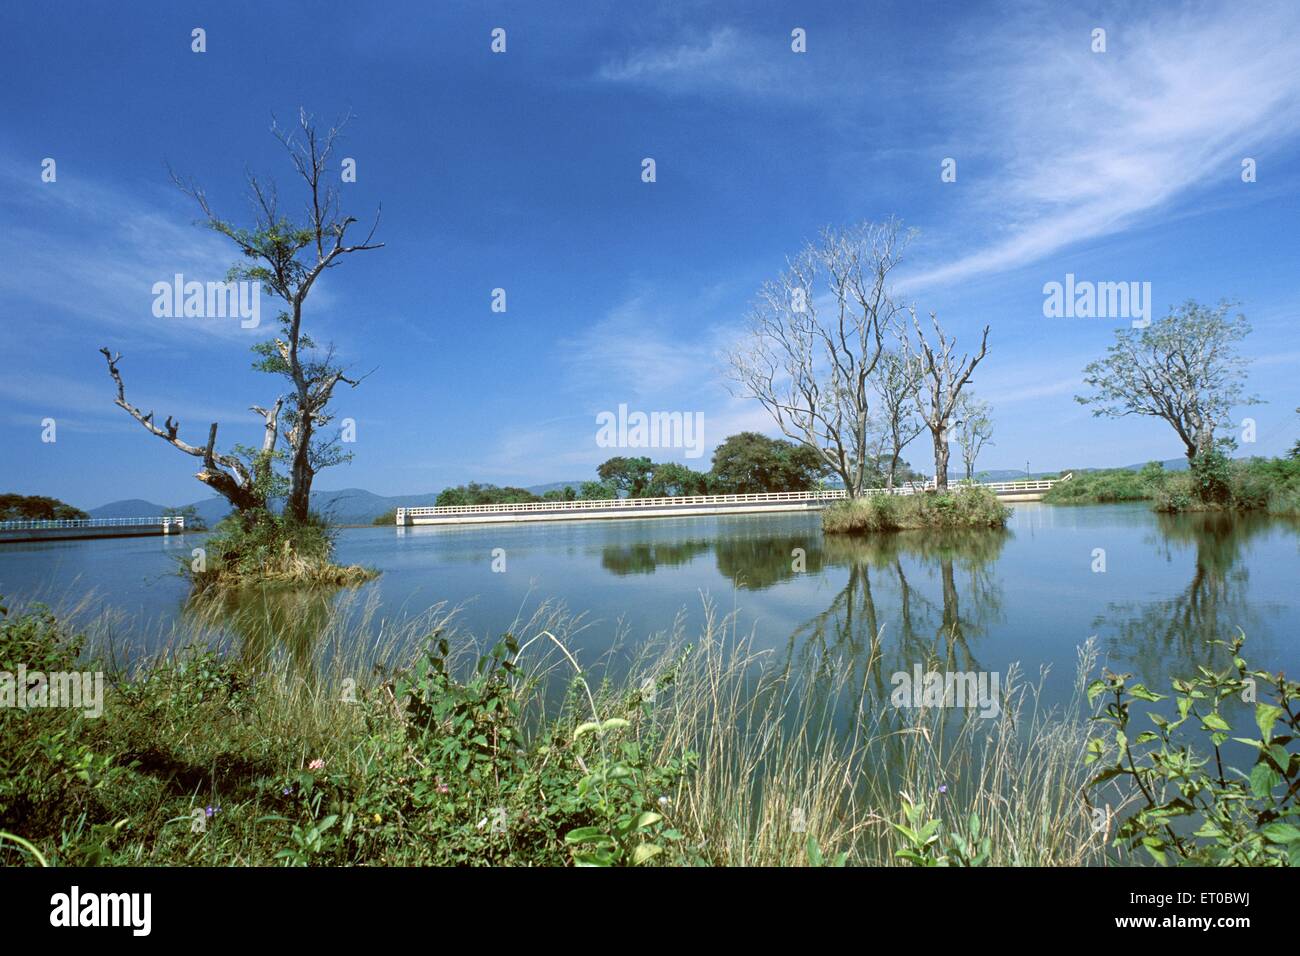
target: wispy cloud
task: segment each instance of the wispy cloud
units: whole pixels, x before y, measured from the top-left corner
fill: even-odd
[[[909,277],[908,288],[955,281],[1033,262],[1072,244],[1118,232],[1169,208],[1177,199],[1211,184],[1240,184],[1241,158],[1275,155],[1300,132],[1300,62],[1292,45],[1280,40],[1300,33],[1300,7],[1290,4],[1252,6],[1249,16],[1228,5],[1216,11],[1160,11],[1147,20],[1098,18],[1109,25],[1106,53],[1090,51],[1090,21],[1044,17],[1010,36],[998,30],[954,81],[977,104],[959,144],[971,150],[955,189],[982,175],[966,209],[968,254]]]
[[[755,40],[733,28],[724,26],[714,28],[706,33],[683,37],[671,43],[638,49],[623,57],[609,60],[598,70],[597,77],[605,81],[649,86],[673,93],[709,88],[761,92],[773,84],[772,59],[767,56],[755,56]]]

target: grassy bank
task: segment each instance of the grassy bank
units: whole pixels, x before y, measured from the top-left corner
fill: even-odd
[[[822,529],[828,533],[860,534],[909,530],[950,529],[1004,528],[1012,510],[1000,502],[994,493],[984,488],[971,486],[958,486],[945,493],[927,493],[907,495],[874,495],[837,502],[822,511]]]
[[[1059,482],[1046,492],[1043,499],[1047,503],[1064,505],[1110,503],[1150,500],[1154,498],[1160,480],[1164,478],[1163,468],[1153,469],[1149,467],[1140,472],[1124,469],[1106,469],[1073,473],[1070,480]]]
[[[79,654],[97,656],[108,673],[102,717],[62,708],[0,711],[0,832],[0,863],[150,865],[463,864],[536,865],[607,863],[791,865],[904,862],[917,832],[935,822],[923,855],[950,862],[1063,865],[1101,862],[1105,851],[1084,803],[1086,728],[1078,705],[1069,715],[1039,713],[1032,686],[1004,682],[1001,717],[984,721],[950,709],[898,710],[846,676],[859,671],[843,661],[816,661],[817,688],[711,616],[689,643],[679,633],[640,649],[618,680],[569,656],[575,620],[545,607],[486,652],[456,635],[450,618],[437,614],[395,626],[370,617],[350,631],[340,618],[327,623],[312,662],[222,652],[215,627],[194,619],[171,634],[172,646],[128,671],[105,664],[121,654],[120,638],[96,623],[87,638],[40,609],[2,619],[0,655],[6,668],[71,669]]]
[[[1201,511],[1255,511],[1294,517],[1300,516],[1300,460],[1289,458],[1255,458],[1231,460],[1217,453],[1205,456],[1185,472],[1169,472],[1154,461],[1139,471],[1112,469],[1075,473],[1070,481],[1058,483],[1045,494],[1044,502],[1064,505],[1151,501],[1155,510],[1165,513]]]

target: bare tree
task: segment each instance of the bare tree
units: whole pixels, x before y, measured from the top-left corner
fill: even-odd
[[[866,223],[846,229],[824,229],[818,242],[808,244],[779,278],[764,285],[750,313],[748,334],[727,354],[728,373],[742,393],[758,400],[773,417],[784,436],[815,450],[841,479],[850,497],[861,495],[869,468],[869,381],[883,348],[882,330],[899,311],[888,291],[887,280],[911,236],[895,219],[880,224]]]
[[[279,415],[283,400],[278,398],[271,409],[252,408],[264,417],[265,424],[262,454],[242,460],[238,455],[223,454],[215,451],[219,423],[211,422],[206,444],[200,447],[188,443],[179,437],[180,423],[168,415],[162,427],[156,424],[154,412],[144,413],[126,399],[124,383],[118,368],[121,355],[112,353],[106,348],[101,348],[117,392],[115,404],[126,411],[150,432],[184,453],[201,459],[202,465],[195,477],[226,498],[237,511],[265,508],[272,486],[266,479],[277,437]]]
[[[920,416],[916,396],[923,374],[921,362],[905,347],[905,342],[903,347],[883,350],[873,380],[874,390],[879,398],[877,419],[881,430],[881,460],[887,489],[893,490],[897,471],[903,449],[925,429],[925,423]]]
[[[1181,308],[1139,331],[1121,327],[1105,358],[1085,366],[1083,382],[1095,390],[1091,395],[1075,397],[1079,403],[1094,405],[1093,416],[1118,417],[1133,415],[1157,417],[1171,425],[1182,442],[1189,461],[1214,446],[1216,431],[1235,406],[1259,403],[1258,397],[1243,397],[1247,360],[1236,354],[1235,345],[1251,330],[1243,314],[1228,320],[1229,302],[1210,309],[1190,300]]]
[[[966,480],[971,481],[974,477],[974,466],[983,447],[994,444],[991,440],[993,425],[990,405],[985,401],[975,398],[969,393],[963,393],[959,401],[957,413],[960,417],[956,424],[958,431],[957,440],[961,448]]]
[[[916,393],[921,415],[932,436],[934,451],[936,488],[945,491],[948,485],[949,441],[949,428],[963,388],[969,381],[972,372],[987,353],[988,325],[984,327],[979,352],[973,357],[965,353],[955,363],[956,339],[947,335],[938,322],[935,313],[930,313],[935,335],[934,345],[928,341],[914,310],[910,310],[915,337],[915,354],[921,363],[922,379]]]
[[[339,383],[357,387],[361,378],[350,377],[336,360],[333,346],[320,350],[302,328],[304,302],[320,276],[352,253],[382,248],[384,243],[372,241],[381,215],[377,212],[365,240],[349,243],[346,232],[358,219],[341,212],[337,187],[328,180],[337,172],[328,168],[335,143],[350,117],[346,117],[321,135],[309,114],[300,109],[296,129],[287,130],[273,123],[272,132],[285,148],[307,192],[304,221],[295,224],[280,208],[276,186],[248,176],[255,221],[252,229],[238,227],[215,214],[203,189],[172,174],[173,182],[198,203],[210,228],[234,241],[247,261],[232,267],[229,278],[254,281],[284,302],[287,309],[279,314],[280,334],[254,348],[262,358],[256,368],[286,378],[289,384],[283,433],[289,465],[289,488],[284,513],[300,521],[308,517],[312,482],[318,470],[349,459],[337,449],[337,439],[320,437],[319,430],[333,419],[327,408]]]

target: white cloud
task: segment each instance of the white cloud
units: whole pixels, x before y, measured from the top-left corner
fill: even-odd
[[[1119,232],[1204,186],[1240,184],[1240,159],[1277,153],[1300,132],[1300,59],[1282,38],[1300,33],[1300,7],[1293,4],[1253,5],[1249,14],[1230,6],[1213,13],[1164,11],[1143,22],[1110,22],[1106,53],[1091,53],[1088,27],[1082,20],[1040,19],[1011,37],[999,30],[953,85],[975,102],[971,124],[953,148],[970,150],[954,189],[968,188],[974,198],[963,208],[967,239],[976,251],[908,277],[907,288],[951,282],[1030,263],[1072,244]]]

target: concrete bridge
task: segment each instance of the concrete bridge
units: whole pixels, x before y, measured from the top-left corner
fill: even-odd
[[[10,542],[163,535],[184,532],[184,518],[179,516],[156,516],[158,517],[95,519],[42,520],[17,520],[0,522],[0,543]]]
[[[826,504],[847,497],[843,489],[822,491],[596,500],[552,501],[464,506],[444,506],[397,509],[395,521],[398,528],[416,525],[446,525],[565,520],[615,519],[810,511],[822,509]],[[1067,474],[1061,478],[980,484],[1005,501],[1039,501],[1053,485],[1072,476]],[[893,489],[892,494],[907,495],[935,490],[932,479],[924,483],[909,484]],[[868,489],[866,494],[887,494],[886,489]],[[954,489],[965,483],[953,483]]]

